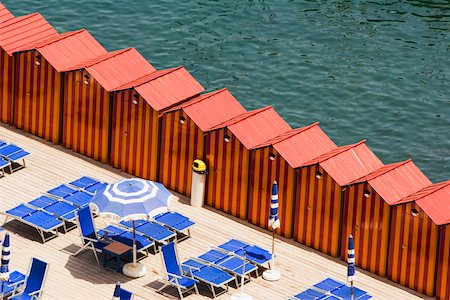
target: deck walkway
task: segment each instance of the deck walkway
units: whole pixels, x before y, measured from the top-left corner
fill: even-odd
[[[142,261],[147,266],[148,274],[143,278],[131,279],[112,270],[98,267],[91,252],[86,252],[76,257],[70,255],[78,249],[80,241],[78,230],[73,230],[42,245],[36,230],[16,222],[11,222],[3,226],[5,230],[11,233],[11,268],[26,272],[31,257],[35,256],[50,262],[50,269],[45,288],[44,299],[111,299],[115,282],[122,281],[123,287],[136,294],[136,299],[177,299],[175,290],[167,288],[168,294],[156,294],[155,289],[161,286],[160,282],[162,267],[160,255],[151,255]],[[0,179],[0,211],[4,211],[20,202],[29,201],[43,192],[62,183],[66,183],[84,175],[110,182],[129,176],[110,167],[93,161],[64,148],[52,145],[33,136],[16,130],[4,125],[0,125],[0,138],[19,145],[31,153],[26,168]],[[328,257],[290,240],[277,239],[276,250],[278,255],[277,266],[284,276],[278,283],[271,283],[259,278],[246,285],[246,291],[256,299],[285,299],[305,289],[305,285],[315,284],[326,276],[345,281],[346,277],[346,265],[339,260]],[[188,216],[198,223],[191,232],[192,237],[179,243],[178,250],[181,260],[201,254],[211,245],[217,245],[232,237],[252,242],[270,250],[272,236],[267,232],[217,211],[207,208],[197,209],[187,205],[187,199],[180,196],[180,201],[173,204],[171,208]],[[422,299],[420,295],[394,284],[386,279],[377,277],[358,269],[358,277],[357,286],[367,291],[377,299]],[[207,291],[203,291],[201,296],[188,295],[187,299],[207,299],[211,297]],[[238,290],[232,287],[228,293],[221,296],[216,299],[227,299]],[[96,217],[99,227],[106,221]]]

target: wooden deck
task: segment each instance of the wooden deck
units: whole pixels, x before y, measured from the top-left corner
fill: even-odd
[[[136,294],[135,299],[177,299],[175,289],[168,288],[164,295],[158,294],[156,290],[160,285],[162,267],[160,254],[152,255],[142,260],[148,270],[148,274],[143,278],[131,279],[110,269],[98,267],[91,252],[85,252],[76,257],[71,256],[79,247],[80,240],[77,228],[42,245],[36,230],[14,221],[6,224],[3,229],[11,233],[11,269],[26,272],[31,257],[37,257],[50,262],[50,269],[45,288],[44,299],[111,299],[115,282],[120,281],[124,287]],[[37,138],[0,124],[0,138],[19,145],[31,153],[26,168],[0,179],[0,211],[4,211],[20,202],[27,202],[41,193],[62,183],[66,183],[82,176],[86,175],[110,182],[129,176],[110,167],[93,161],[64,148],[52,145]],[[311,285],[328,276],[341,281],[346,281],[346,265],[342,261],[328,257],[290,240],[276,239],[277,267],[284,275],[279,282],[271,283],[260,278],[254,278],[245,287],[247,293],[252,295],[254,299],[285,299],[305,289],[305,285]],[[185,214],[198,223],[191,232],[192,237],[179,243],[177,248],[181,260],[201,254],[210,246],[217,245],[232,237],[255,243],[270,250],[271,245],[271,234],[247,223],[209,208],[198,209],[189,206],[186,198],[180,196],[180,201],[172,204],[171,209]],[[423,296],[389,281],[358,269],[356,286],[368,291],[376,299],[422,299]],[[211,299],[211,294],[202,287],[200,296],[187,295],[187,299]],[[230,295],[238,291],[232,286],[230,291],[216,299],[229,299]],[[106,221],[96,217],[99,228],[104,225]]]

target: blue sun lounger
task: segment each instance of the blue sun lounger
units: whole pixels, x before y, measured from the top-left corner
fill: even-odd
[[[9,210],[4,213],[6,216],[4,223],[8,222],[9,218],[16,220],[20,222],[28,225],[36,229],[40,235],[42,239],[43,243],[58,235],[58,228],[64,227],[64,222],[60,220],[55,216],[44,211],[36,209],[25,204],[21,204]],[[51,235],[47,238],[45,238],[45,233],[50,233]]]
[[[94,196],[82,190],[75,189],[65,184],[62,184],[57,187],[47,191],[47,194],[57,198],[62,199],[70,204],[74,205],[79,208],[81,208],[89,204],[93,197]]]
[[[8,143],[5,141],[4,140],[0,140],[0,148],[1,148],[7,145]]]
[[[269,264],[272,258],[272,254],[268,251],[260,247],[253,245],[251,245],[235,239],[232,239],[219,246],[219,248],[224,250],[229,251],[241,257],[243,256],[245,250],[246,255],[246,259],[257,265],[264,268],[266,263]]]
[[[64,201],[64,199],[57,198],[53,198],[48,196],[43,195],[27,203],[31,206],[46,212],[55,216],[68,223],[73,225],[70,227],[64,226],[64,231],[66,232],[76,227],[76,217],[75,213],[78,209],[78,207]]]
[[[25,157],[29,155],[30,153],[15,145],[11,144],[7,144],[2,147],[0,147],[0,157],[1,157],[6,160],[11,162],[10,168],[11,172],[12,172],[16,171],[25,167]],[[22,164],[18,163],[22,160]]]
[[[23,281],[24,289],[19,294],[17,289],[13,290],[13,295],[8,299],[27,300],[38,299],[42,299],[42,295],[44,291],[44,287],[49,267],[49,263],[36,258],[32,258],[28,273],[26,277]]]
[[[182,267],[183,273],[198,280],[207,284],[211,291],[214,298],[228,291],[228,283],[235,278],[227,272],[219,268],[192,258],[182,263]],[[215,290],[222,287],[222,291],[218,293]]]
[[[98,236],[102,237],[104,239],[108,239],[122,243],[131,247],[133,246],[133,234],[129,231],[122,228],[117,227],[113,225],[110,225],[106,227],[97,231]],[[141,252],[146,256],[148,256],[148,248],[154,246],[154,242],[137,232],[136,233],[136,251]]]
[[[11,162],[8,161],[0,157],[0,169],[1,173],[0,174],[0,178],[5,176],[5,170],[8,166],[10,168],[10,172],[12,172],[11,167]]]
[[[163,225],[176,232],[178,236],[186,235],[177,241],[190,237],[190,229],[195,223],[187,217],[179,213],[175,212],[166,212],[155,217],[155,221]]]
[[[167,243],[172,239],[176,238],[176,233],[161,225],[157,223],[149,221],[135,221],[135,232],[139,233],[153,241],[154,241],[154,249],[155,253],[158,252],[159,246]],[[123,221],[119,224],[128,230],[128,231],[132,230],[132,221]]]
[[[247,282],[251,280],[251,273],[257,271],[258,267],[253,264],[249,261],[245,261],[245,267],[243,259],[234,255],[231,255],[218,249],[212,249],[207,252],[199,256],[198,255],[198,259],[205,262],[213,264],[218,267],[228,272],[234,276],[236,281],[236,286],[240,285],[238,279],[243,277],[248,276]]]
[[[305,300],[324,299],[332,300],[333,299],[341,300],[344,299],[351,299],[351,288],[344,283],[335,280],[330,278],[326,278],[326,279],[310,287],[306,290],[294,296],[295,299]],[[358,288],[354,287],[354,300],[362,300],[371,299],[372,297],[362,290]]]
[[[97,190],[104,188],[107,184],[108,183],[102,182],[100,181],[87,176],[83,176],[83,177],[69,183],[69,185],[85,191],[93,195]]]
[[[15,288],[18,288],[23,285],[24,281],[26,277],[23,273],[16,271],[14,271],[9,274],[9,279],[5,281],[3,285],[2,284],[0,284],[0,296],[2,297],[6,297],[10,295],[13,292]],[[3,286],[3,290],[2,291],[2,286]]]

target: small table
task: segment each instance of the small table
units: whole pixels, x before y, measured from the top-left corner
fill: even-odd
[[[106,267],[107,262],[112,259],[107,260],[107,256],[109,255],[116,260],[116,271],[120,273],[121,267],[121,258],[124,254],[128,254],[128,260],[130,260],[131,256],[130,256],[132,248],[132,247],[129,246],[119,242],[115,241],[105,247],[104,248],[102,252],[103,252],[103,267]]]

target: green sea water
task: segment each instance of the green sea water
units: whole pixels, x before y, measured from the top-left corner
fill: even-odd
[[[271,104],[295,128],[320,120],[322,127],[339,146],[365,139],[374,152],[386,163],[412,158],[433,182],[450,179],[450,1],[299,1],[234,1],[88,0],[1,0],[16,15],[40,11],[59,32],[86,28],[109,50],[135,46],[157,69],[183,65],[209,90],[227,87],[248,110]]]

